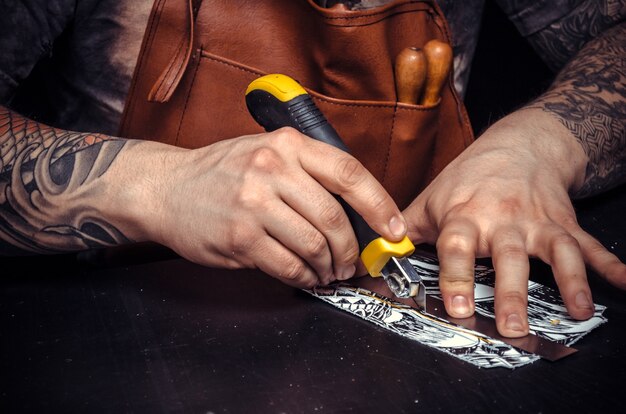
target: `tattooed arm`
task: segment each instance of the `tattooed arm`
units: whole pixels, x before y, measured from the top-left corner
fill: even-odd
[[[480,138],[449,165],[405,211],[412,241],[436,244],[440,262],[440,287],[448,313],[456,317],[466,317],[474,312],[473,269],[475,258],[491,256],[496,272],[495,311],[498,330],[505,336],[523,336],[528,332],[527,311],[527,285],[529,273],[529,257],[537,257],[550,265],[569,313],[575,319],[586,319],[593,315],[592,298],[586,276],[586,265],[619,288],[626,289],[626,266],[578,225],[570,197],[595,194],[625,181],[626,139],[625,133],[626,107],[626,23],[617,24],[616,19],[592,14],[612,9],[616,1],[579,1],[578,11],[547,27],[533,37],[535,48],[543,50],[543,56],[553,57],[552,67],[560,67],[569,59],[548,91],[534,102],[495,123]],[[530,2],[525,0],[511,1],[507,3]]]
[[[102,177],[127,142],[96,134],[74,133],[51,128],[26,119],[0,106],[0,205],[2,209],[0,215],[0,254],[17,253],[49,253],[78,250],[93,247],[111,246],[129,241],[116,226],[104,219],[104,215],[95,208],[107,194]]]
[[[349,154],[308,138],[292,129],[283,129],[272,133],[236,138],[195,150],[188,150],[153,142],[128,140],[101,135],[63,131],[28,120],[0,106],[0,254],[65,252],[139,241],[152,241],[166,245],[187,259],[203,265],[232,268],[257,267],[291,285],[307,287],[353,276],[358,255],[358,246],[347,217],[331,193],[340,194],[359,211],[374,229],[389,240],[400,240],[406,233],[406,224],[395,203],[371,174]]]
[[[572,136],[582,147],[587,159],[583,184],[572,189],[572,194],[577,197],[593,195],[622,183],[626,182],[626,22],[622,22],[587,44],[561,71],[549,90],[528,108],[538,108],[553,116],[568,129]],[[573,31],[572,22],[567,21],[537,35],[534,39],[535,47],[544,46],[542,50],[555,51],[552,56],[560,57],[556,50],[570,50],[576,46],[572,44],[564,44],[561,33]],[[558,60],[552,60],[552,66],[558,65]],[[577,44],[583,42],[579,39],[575,39]],[[601,2],[595,2],[597,8]]]

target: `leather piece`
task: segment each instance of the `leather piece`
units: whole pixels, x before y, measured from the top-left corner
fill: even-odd
[[[474,140],[465,110],[454,90],[450,76],[443,90],[440,103],[430,108],[397,103],[393,73],[393,59],[406,46],[420,47],[433,38],[449,41],[448,29],[441,13],[434,1],[399,0],[378,8],[356,11],[340,8],[322,9],[309,0],[228,0],[204,0],[197,11],[194,24],[193,53],[182,78],[166,103],[149,102],[147,95],[179,50],[180,39],[189,34],[185,23],[189,15],[187,0],[156,0],[150,20],[123,118],[120,135],[132,138],[149,139],[190,148],[200,147],[221,140],[262,131],[249,115],[245,106],[244,93],[248,83],[260,75],[279,72],[294,77],[307,89],[353,153],[387,189],[401,208],[405,208],[439,171]]]

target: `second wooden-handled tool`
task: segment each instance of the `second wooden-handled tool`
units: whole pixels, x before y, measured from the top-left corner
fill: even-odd
[[[268,132],[288,125],[313,138],[348,152],[348,148],[312,100],[310,96],[302,86],[290,77],[280,74],[272,74],[255,79],[248,87],[246,93],[246,103],[249,111],[255,120]],[[360,256],[369,274],[374,277],[383,277],[392,292],[399,298],[413,298],[420,309],[424,310],[426,306],[425,288],[421,279],[407,258],[414,250],[414,244],[406,237],[401,242],[391,242],[379,236],[350,205],[338,197],[353,227],[360,246]]]
[[[421,103],[423,105],[434,105],[439,101],[442,89],[449,74],[452,66],[453,54],[451,46],[447,43],[436,39],[434,39],[427,42],[424,46],[423,51],[425,55],[427,64],[425,88]]]

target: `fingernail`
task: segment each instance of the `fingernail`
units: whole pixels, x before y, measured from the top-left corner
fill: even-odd
[[[390,221],[389,224],[389,228],[392,234],[397,237],[401,237],[405,235],[406,231],[406,223],[402,215],[399,216],[393,216]]]
[[[508,315],[506,320],[505,323],[506,328],[510,330],[517,331],[523,331],[523,323],[521,318],[518,314],[514,313]]]
[[[344,267],[341,271],[339,279],[340,280],[346,280],[352,277],[355,273],[356,269],[355,265],[351,265]]]
[[[453,311],[457,314],[464,315],[468,314],[470,312],[469,301],[463,296],[459,295],[452,298],[452,307]]]
[[[578,308],[591,309],[593,309],[590,298],[588,296],[585,292],[580,292],[576,295],[575,299],[575,303]]]

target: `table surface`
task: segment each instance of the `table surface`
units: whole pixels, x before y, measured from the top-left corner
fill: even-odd
[[[141,246],[132,251],[110,256],[107,265],[89,267],[76,261],[74,255],[3,260],[0,293],[0,348],[1,354],[0,411],[87,412],[291,413],[306,412],[466,412],[503,411],[514,412],[619,411],[626,375],[625,293],[612,288],[597,277],[589,277],[596,302],[607,306],[607,322],[574,345],[580,352],[555,363],[542,361],[517,369],[481,369],[372,325],[255,271],[226,271],[201,267],[175,257],[164,249],[151,250]],[[626,260],[626,191],[622,188],[609,194],[577,205],[580,223],[620,257]],[[534,262],[533,279],[550,284],[546,266]]]

